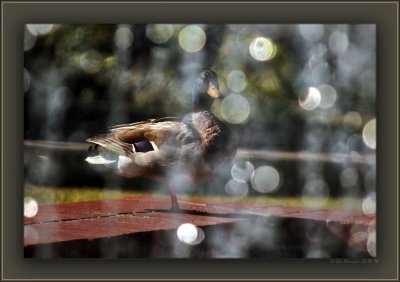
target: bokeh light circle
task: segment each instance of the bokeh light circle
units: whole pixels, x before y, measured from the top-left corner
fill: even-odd
[[[30,33],[35,36],[45,35],[49,33],[53,30],[54,26],[54,24],[27,24],[26,26]]]
[[[39,206],[37,202],[34,198],[30,197],[24,197],[24,216],[30,218],[31,218],[37,215],[39,208]]]
[[[365,215],[366,214],[375,214],[376,212],[376,193],[374,192],[370,192],[363,200],[362,205],[362,209]]]
[[[205,234],[203,230],[199,227],[196,227],[197,232],[197,236],[195,240],[190,244],[193,245],[197,245],[201,243],[205,238]]]
[[[32,34],[26,26],[24,32],[24,51],[28,51],[32,49],[35,45],[37,41],[37,36],[36,34]]]
[[[176,170],[178,171],[174,171],[172,172],[172,176],[168,178],[168,182],[171,187],[174,187],[175,190],[180,193],[185,192],[191,192],[193,188],[193,180],[191,176],[185,171],[181,169]],[[142,159],[146,159],[145,157]]]
[[[211,104],[211,109],[212,113],[216,116],[221,120],[225,119],[224,118],[222,115],[221,111],[221,107],[222,101],[221,99],[215,99],[212,105]]]
[[[366,189],[368,192],[372,192],[376,191],[376,169],[377,168],[373,167],[369,169],[368,170],[364,176],[364,182]]]
[[[188,25],[181,30],[179,34],[179,43],[182,48],[183,49],[187,52],[191,53],[200,51],[204,46],[206,41],[206,37],[205,33],[201,27],[194,25]]]
[[[157,44],[161,44],[166,42],[172,37],[174,29],[172,24],[150,24],[146,26],[146,36],[153,42]]]
[[[248,100],[244,97],[240,95],[236,94],[232,94],[222,100],[221,107],[221,113],[224,119],[228,122],[233,124],[237,124],[244,123],[248,119],[250,112],[250,106]]]
[[[343,54],[347,51],[349,44],[348,35],[344,32],[336,30],[330,35],[329,40],[329,48],[334,55],[339,55]]]
[[[321,101],[319,106],[324,109],[328,109],[332,107],[334,105],[337,98],[337,94],[335,89],[332,86],[325,84],[320,86],[319,85],[318,89],[320,93],[321,97]]]
[[[243,197],[247,195],[249,190],[248,184],[243,182],[239,182],[233,179],[230,179],[225,186],[225,192],[229,195],[236,197]]]
[[[340,175],[340,182],[342,187],[346,188],[350,188],[355,186],[356,185],[357,185],[359,177],[358,174],[357,170],[354,168],[347,168],[343,170]]]
[[[362,123],[362,119],[361,115],[358,112],[352,111],[348,112],[343,116],[343,126],[347,129],[352,130],[356,130],[361,127]]]
[[[238,182],[247,182],[251,177],[254,171],[254,167],[252,163],[248,161],[244,161],[246,162],[235,162],[232,166],[231,171],[231,175],[234,180]]]
[[[133,41],[133,34],[131,30],[127,27],[123,26],[118,28],[115,34],[114,41],[116,46],[121,49],[124,50],[130,47]]]
[[[325,61],[323,60],[319,61],[319,59],[312,67],[311,72],[311,76],[313,84],[327,83],[330,79],[331,77],[331,73],[329,64]]]
[[[201,229],[190,223],[185,223],[181,225],[180,225],[177,230],[177,236],[179,240],[180,241],[185,244],[190,245],[195,245],[199,244],[203,241],[205,237],[204,233]]]
[[[297,27],[299,27],[300,35],[301,33],[302,37],[308,41],[312,42],[316,42],[320,40],[322,37],[324,33],[324,26],[321,24],[301,24]]]
[[[273,43],[271,39],[264,37],[256,37],[256,38],[252,40],[249,46],[249,50],[251,55],[255,60],[262,61],[266,61],[270,60],[275,56],[276,52],[276,47],[274,43]]]
[[[362,135],[364,143],[371,149],[376,149],[376,119],[372,119],[366,123],[363,129]]]
[[[97,72],[100,71],[103,65],[103,59],[101,55],[101,54],[94,50],[90,50],[90,51],[83,53],[80,57],[80,65],[83,70],[88,73],[92,74]]]
[[[299,106],[305,110],[310,111],[315,109],[320,105],[321,101],[321,94],[318,88],[313,87],[309,87],[306,94],[302,97],[301,95],[299,98]]]
[[[360,149],[359,148],[363,143],[361,135],[357,134],[353,134],[347,139],[346,146],[349,152],[350,151],[356,152]]]
[[[279,187],[281,180],[280,175],[277,169],[272,166],[259,166],[254,172],[251,177],[251,182],[253,189],[261,193],[270,193],[275,191]]]
[[[240,92],[246,88],[247,83],[246,76],[242,71],[238,70],[232,70],[227,76],[227,85],[229,89],[235,92]]]

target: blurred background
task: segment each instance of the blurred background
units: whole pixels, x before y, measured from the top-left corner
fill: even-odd
[[[361,210],[368,214],[375,214],[376,151],[376,25],[323,25],[319,24],[273,25],[146,24],[92,25],[26,24],[24,34],[24,42],[25,200],[46,204],[119,197],[141,193],[167,193],[159,184],[140,178],[127,180],[116,175],[109,169],[94,167],[84,162],[87,137],[106,131],[108,126],[166,116],[181,116],[191,110],[191,89],[195,78],[202,69],[210,68],[218,73],[221,91],[227,98],[213,104],[212,112],[226,122],[234,133],[239,149],[232,165],[221,169],[220,176],[209,183],[195,187],[184,187],[179,191],[181,197],[215,197],[230,201],[258,201],[276,204]]]

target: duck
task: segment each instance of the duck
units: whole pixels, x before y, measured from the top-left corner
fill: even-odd
[[[175,188],[176,178],[184,176],[185,185],[191,186],[204,183],[214,178],[222,165],[231,162],[236,152],[236,145],[231,131],[225,121],[219,118],[212,112],[211,108],[215,100],[224,98],[219,89],[218,75],[214,70],[205,69],[199,73],[193,84],[192,93],[192,111],[180,118],[176,117],[153,118],[138,122],[113,126],[109,128],[107,133],[96,135],[85,140],[92,145],[88,149],[87,162],[94,165],[104,165],[113,167],[118,175],[128,178],[139,177],[144,177],[154,181],[167,183],[171,201],[171,210],[176,212],[180,210]]]

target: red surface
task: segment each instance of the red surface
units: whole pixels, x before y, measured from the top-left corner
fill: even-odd
[[[358,224],[366,227],[375,223],[375,215],[366,215],[358,211],[342,211],[276,206],[267,206],[259,204],[252,204],[224,203],[212,201],[191,201],[179,200],[180,208],[186,212],[169,212],[170,202],[169,197],[161,197],[145,196],[143,197],[132,197],[120,199],[40,206],[38,214],[32,218],[25,218],[24,235],[24,246],[84,239],[106,238],[120,235],[161,230],[170,230],[178,228],[180,224],[188,222],[198,226],[204,226],[235,222],[247,219],[245,215],[270,216],[308,219],[343,225],[351,225]]]

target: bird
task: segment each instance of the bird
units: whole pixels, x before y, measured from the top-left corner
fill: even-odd
[[[204,183],[214,178],[219,167],[224,164],[231,162],[236,152],[236,147],[232,132],[224,121],[213,114],[211,108],[215,100],[224,98],[219,89],[218,75],[214,70],[205,69],[199,73],[194,82],[191,95],[192,101],[192,111],[186,114],[181,118],[173,117],[155,118],[133,123],[117,125],[109,128],[107,133],[93,136],[85,140],[92,145],[88,149],[88,155],[86,159],[88,163],[114,167],[117,174],[127,178],[142,176],[154,181],[167,183],[171,201],[171,211],[179,211],[180,209],[174,186],[174,178],[185,175],[185,182],[188,186]]]

